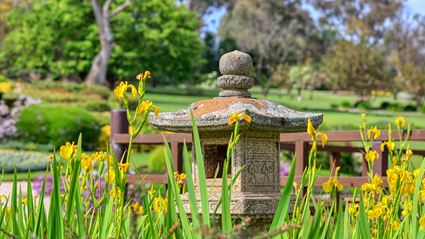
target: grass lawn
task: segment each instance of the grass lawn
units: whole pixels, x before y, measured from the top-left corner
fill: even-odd
[[[273,89],[267,97],[263,96],[259,88],[254,88],[252,91],[254,97],[261,99],[266,99],[274,101],[293,109],[297,110],[319,112],[323,113],[324,117],[324,121],[321,128],[330,130],[347,129],[357,129],[361,121],[360,112],[345,112],[332,110],[331,104],[338,104],[344,101],[348,101],[353,104],[356,100],[356,96],[348,94],[338,94],[328,91],[314,91],[312,100],[309,97],[309,92],[303,92],[303,98],[300,102],[294,97],[289,96],[284,90],[281,95],[277,89]],[[166,88],[162,90],[157,89],[147,94],[147,98],[151,100],[160,107],[161,111],[173,111],[181,108],[199,100],[206,99],[217,96],[217,90],[204,90],[202,96],[197,96],[183,95],[187,91],[183,90],[173,90]],[[420,128],[425,129],[425,114],[413,112],[397,112],[387,111],[383,112],[367,111],[361,111],[368,114],[368,121],[370,125],[376,125],[385,126],[389,123],[393,123],[396,117],[402,115],[410,122],[412,122],[414,128]],[[391,97],[381,96],[372,101],[372,106],[377,107],[383,102],[395,102]],[[412,102],[404,100],[399,100],[398,103],[406,105]]]

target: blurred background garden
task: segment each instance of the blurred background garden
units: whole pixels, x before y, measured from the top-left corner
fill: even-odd
[[[252,91],[254,97],[272,100],[296,110],[325,113],[321,130],[357,129],[361,122],[360,113],[366,112],[370,124],[383,128],[401,114],[416,128],[425,128],[425,3],[418,0],[356,0],[352,1],[300,0],[118,0],[109,5],[111,1],[90,0],[0,0],[0,168],[9,174],[16,165],[18,172],[40,171],[39,175],[45,170],[50,152],[67,141],[76,141],[79,133],[84,131],[84,148],[90,151],[105,150],[110,132],[110,109],[120,108],[111,91],[121,81],[135,82],[138,73],[149,69],[152,73],[146,96],[163,111],[176,110],[198,100],[218,96],[215,81],[219,75],[218,60],[223,53],[237,49],[248,53],[253,57],[256,86]],[[135,149],[135,166],[152,171],[163,171],[162,148],[140,146]],[[353,174],[357,173],[352,164],[341,172]],[[149,127],[147,133],[159,133]],[[425,146],[417,143],[416,148]]]

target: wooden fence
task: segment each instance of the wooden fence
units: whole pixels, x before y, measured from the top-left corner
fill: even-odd
[[[329,153],[330,165],[337,166],[341,164],[341,153],[351,153],[362,152],[362,148],[351,144],[355,142],[361,142],[360,132],[356,130],[353,131],[324,131],[328,136],[328,144],[324,147],[318,146],[317,150]],[[146,134],[139,136],[133,140],[133,144],[156,145],[163,145],[165,138],[170,146],[175,170],[181,172],[183,168],[182,151],[184,141],[190,146],[192,142],[192,134]],[[311,137],[306,133],[284,133],[280,135],[280,145],[282,150],[286,150],[294,152],[297,162],[295,180],[299,181],[304,170],[307,167],[309,150],[311,146]],[[128,127],[125,112],[118,110],[111,112],[111,140],[112,146],[117,158],[121,158],[124,153],[129,141]],[[381,136],[376,139],[372,146],[379,154],[379,160],[375,161],[374,172],[380,175],[386,182],[386,171],[388,167],[388,155],[387,151],[381,152],[380,147],[381,143],[388,140],[388,131],[382,129]],[[362,176],[343,176],[337,177],[344,187],[357,187],[367,181],[367,169],[366,162],[363,158]],[[136,182],[142,178],[149,182],[167,184],[167,175],[165,171],[164,174],[128,175],[127,179],[130,184]],[[409,137],[411,141],[421,141],[425,142],[425,130],[413,130]],[[328,180],[328,177],[319,176],[316,185],[321,185]],[[412,149],[413,153],[417,155],[425,156],[425,150]],[[398,134],[395,130],[393,133],[395,141],[399,139]],[[286,176],[282,176],[280,180],[282,186],[286,180]],[[331,175],[334,175],[334,167],[332,167]]]

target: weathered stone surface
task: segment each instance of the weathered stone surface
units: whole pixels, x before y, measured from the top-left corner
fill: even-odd
[[[307,124],[307,119],[311,118],[312,123],[316,127],[322,123],[322,114],[297,112],[281,105],[275,102],[250,98],[227,97],[223,98],[219,97],[213,99],[198,101],[183,109],[173,112],[168,112],[160,113],[156,118],[152,113],[150,116],[150,121],[154,127],[163,130],[179,132],[192,132],[192,126],[190,114],[190,108],[194,114],[199,132],[224,131],[231,131],[232,127],[227,124],[229,118],[232,113],[243,112],[251,117],[252,121],[249,126],[242,122],[242,127],[249,127],[250,131],[255,130],[285,132],[290,132],[305,131]]]
[[[254,85],[254,80],[251,78],[246,76],[230,75],[224,75],[217,78],[217,87],[221,88],[222,89],[249,89],[253,87]]]
[[[222,75],[244,75],[246,76],[249,75],[253,67],[252,58],[247,54],[236,50],[225,54],[220,58],[219,65],[219,69]]]

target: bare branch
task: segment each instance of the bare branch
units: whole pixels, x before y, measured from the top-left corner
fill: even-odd
[[[117,7],[113,10],[111,12],[110,16],[112,17],[123,11],[127,8],[132,4],[133,0],[126,0],[125,2]]]
[[[92,7],[95,17],[97,24],[98,25],[100,34],[103,35],[104,31],[103,26],[103,18],[101,9],[100,4],[98,0],[91,0],[91,3]]]
[[[109,18],[109,10],[111,6],[114,1],[115,0],[106,0],[106,1],[103,6],[103,10],[102,8],[104,16],[108,16]]]

